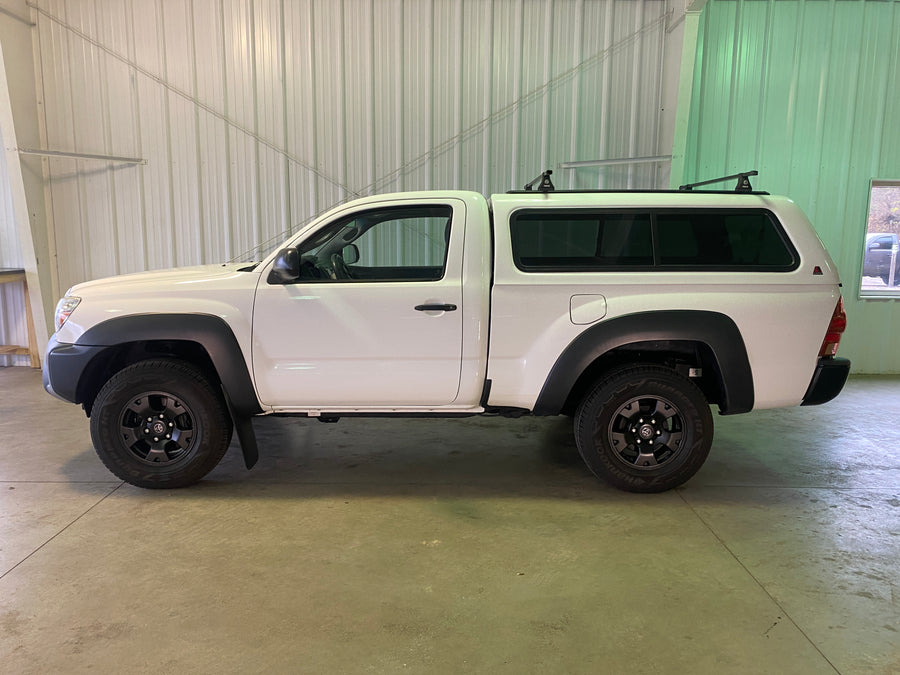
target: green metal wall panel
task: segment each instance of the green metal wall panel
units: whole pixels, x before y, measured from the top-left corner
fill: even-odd
[[[900,373],[900,300],[862,300],[858,298],[870,179],[900,179],[900,2],[851,0],[710,0],[701,15],[689,122],[685,147],[684,181],[696,180],[758,168],[755,188],[792,197],[807,213],[839,267],[844,284],[844,297],[850,324],[839,353],[853,359],[855,373]]]

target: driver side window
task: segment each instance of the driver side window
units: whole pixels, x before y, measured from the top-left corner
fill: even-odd
[[[338,221],[318,232],[298,247],[301,258],[301,281],[432,281],[441,279],[444,275],[452,216],[452,207],[445,205],[418,205],[385,208],[362,212]]]

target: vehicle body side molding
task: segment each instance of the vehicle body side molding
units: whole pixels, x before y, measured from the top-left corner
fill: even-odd
[[[718,312],[690,310],[671,310],[637,313],[603,321],[584,331],[569,344],[554,364],[535,404],[533,414],[538,415],[552,415],[559,414],[578,379],[597,359],[617,348],[632,344],[680,341],[702,343],[708,347],[716,361],[722,376],[722,401],[718,404],[722,414],[735,414],[751,411],[754,403],[753,377],[745,345],[738,327],[731,318]]]

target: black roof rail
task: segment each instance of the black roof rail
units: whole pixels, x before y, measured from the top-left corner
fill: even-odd
[[[679,191],[690,191],[697,187],[726,181],[734,179],[738,181],[733,192],[752,192],[753,190],[748,177],[759,175],[757,170],[750,171],[699,182],[692,183],[679,186]]]

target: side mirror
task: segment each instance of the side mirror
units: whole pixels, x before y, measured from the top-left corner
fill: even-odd
[[[267,280],[269,284],[287,284],[296,281],[300,276],[300,256],[299,251],[295,248],[287,248],[279,251],[276,257],[271,271]]]
[[[358,247],[354,244],[349,244],[342,249],[342,258],[346,264],[353,264],[359,261],[360,256]]]

